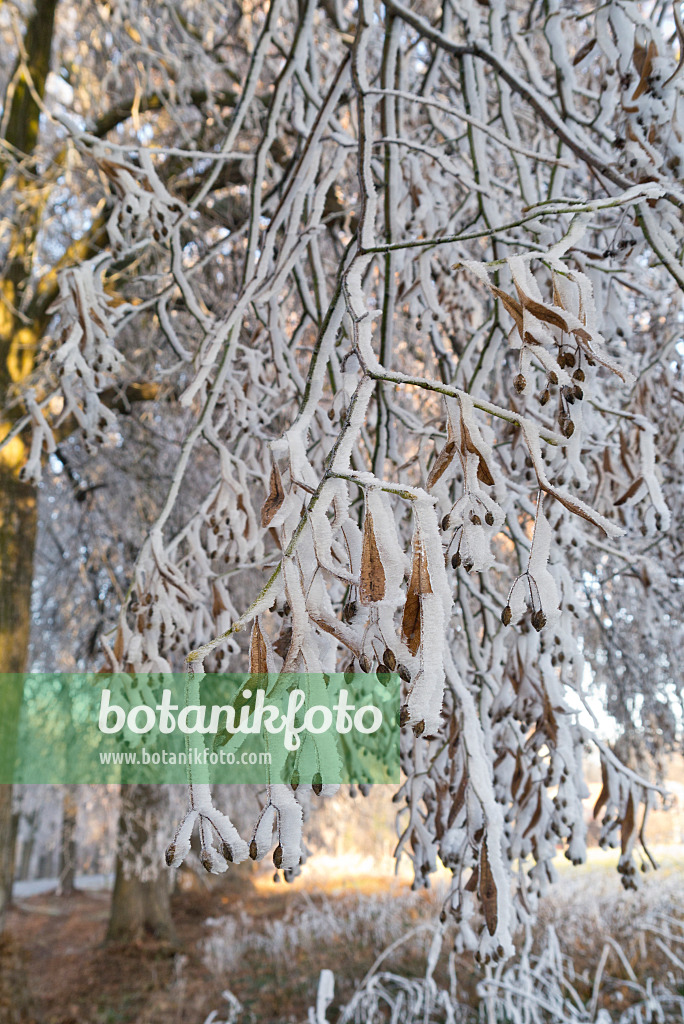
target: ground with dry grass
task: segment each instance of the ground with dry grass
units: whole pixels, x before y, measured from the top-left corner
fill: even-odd
[[[333,1022],[381,951],[402,934],[412,933],[382,964],[382,969],[418,979],[424,971],[430,932],[426,927],[440,911],[439,893],[411,893],[405,879],[393,880],[383,873],[335,874],[332,866],[326,877],[306,875],[293,886],[274,885],[269,878],[246,869],[239,868],[209,887],[187,876],[173,898],[178,941],[174,947],[151,942],[133,946],[104,946],[108,901],[106,892],[81,892],[68,899],[49,894],[18,900],[11,913],[7,936],[0,950],[0,1022],[12,1024],[202,1024],[213,1009],[221,1020],[228,1015],[223,991],[230,990],[242,1005],[240,1020],[260,1024],[306,1020],[322,969],[334,969],[336,990],[327,1018]],[[615,1022],[636,999],[648,978],[684,995],[684,860],[667,854],[660,875],[646,877],[641,893],[621,895],[609,856],[596,853],[589,866],[573,872],[563,870],[555,896],[544,906],[537,942],[543,948],[549,925],[555,929],[563,954],[564,976],[589,1016],[604,1008]],[[451,994],[460,1007],[477,1006],[477,985],[485,977],[466,952],[452,959],[451,987],[457,978],[457,991]],[[449,988],[448,956],[442,956],[434,977],[438,987]]]

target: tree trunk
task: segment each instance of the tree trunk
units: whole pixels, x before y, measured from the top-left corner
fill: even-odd
[[[60,840],[60,855],[57,894],[63,896],[71,896],[75,890],[76,859],[77,855],[76,833],[78,804],[77,799],[78,787],[74,785],[66,785],[64,791],[62,824]]]
[[[12,880],[12,858],[11,840],[12,814],[12,786],[0,786],[0,929],[4,926],[6,910],[11,898]]]
[[[25,820],[28,830],[28,834],[22,843],[21,848],[18,868],[15,873],[18,880],[28,880],[30,873],[30,865],[38,826],[37,819],[37,812],[31,812],[25,815]]]
[[[32,153],[37,143],[40,123],[40,109],[30,87],[30,83],[42,100],[44,95],[46,78],[50,69],[50,59],[54,27],[54,19],[59,0],[36,0],[32,14],[27,23],[23,44],[27,59],[31,82],[18,63],[12,76],[13,88],[5,137],[20,152],[27,155]],[[5,172],[5,165],[0,162],[0,182]]]
[[[0,673],[23,673],[27,669],[31,618],[31,594],[37,519],[37,492],[35,487],[18,479],[18,471],[24,460],[25,446],[17,437],[0,452]],[[5,409],[9,389],[32,370],[38,331],[26,325],[11,311],[20,306],[21,291],[30,274],[30,243],[37,233],[40,217],[38,213],[31,225],[15,229],[2,285],[4,302],[0,303],[0,408]],[[28,155],[35,149],[39,127],[39,106],[29,87],[27,75],[18,66],[13,77],[13,93],[5,97],[5,110],[11,97],[4,137],[12,149]],[[24,42],[28,68],[35,92],[42,98],[48,73],[57,0],[38,0],[28,22]],[[5,914],[11,895],[14,856],[12,820],[12,788],[3,784],[0,788],[0,932],[4,925]],[[9,735],[13,735],[12,722],[18,718],[22,695],[17,686],[3,687],[0,679],[0,707]],[[11,419],[0,422],[0,438],[12,427]],[[14,761],[14,749],[1,753],[6,764]],[[0,182],[6,173],[6,164],[0,161]]]
[[[168,799],[167,791],[161,786],[124,784],[121,788],[121,799],[115,881],[107,937],[109,941],[133,942],[149,936],[164,941],[173,941],[175,936],[171,917],[169,876],[157,843],[157,836],[160,825],[164,822]]]
[[[37,516],[37,496],[34,488],[17,480],[15,474],[0,462],[0,673],[23,673],[27,665],[31,618],[31,591]],[[0,932],[3,928],[6,909],[11,897],[14,856],[14,834],[12,815],[12,785],[0,785]],[[14,681],[0,679],[0,700],[5,741],[0,757],[3,763],[3,772],[8,771],[14,760],[16,733],[21,705],[22,691]]]

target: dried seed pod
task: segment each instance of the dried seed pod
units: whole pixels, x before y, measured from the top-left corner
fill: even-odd
[[[414,736],[419,737],[424,733],[425,729],[425,724],[424,719],[414,724],[413,729]]]
[[[359,657],[359,665],[362,672],[366,673],[370,673],[371,669],[371,662],[365,654],[361,654]]]
[[[544,406],[549,402],[550,398],[550,392],[547,387],[542,394],[539,400],[541,405]]]
[[[532,615],[531,619],[533,627],[539,632],[543,629],[546,624],[547,619],[542,609],[537,609]]]
[[[353,619],[356,614],[357,608],[357,603],[354,601],[350,601],[345,607],[343,611],[343,618],[345,622],[350,623]]]
[[[574,371],[572,375],[573,379],[581,383],[585,381],[585,376],[584,372],[580,367]]]
[[[501,620],[504,626],[508,626],[510,624],[512,617],[512,611],[510,605],[507,604],[504,608],[501,615]]]
[[[165,859],[167,866],[171,866],[175,857],[176,849],[175,843],[172,842],[167,848],[165,852]]]
[[[292,772],[291,776],[291,780],[290,782],[292,790],[294,791],[298,788],[300,781],[299,771],[295,768]]]
[[[379,681],[384,685],[388,685],[389,679],[391,675],[391,671],[389,667],[384,664],[380,664],[376,670],[376,674]]]
[[[579,401],[583,400],[584,395],[582,388],[579,387],[579,385],[575,385],[572,392],[575,398]]]
[[[249,856],[252,860],[257,861],[258,851],[257,844],[255,839],[252,839],[249,846]]]
[[[404,682],[409,683],[411,682],[411,674],[409,669],[403,664],[399,664],[397,667],[397,671],[400,677]]]
[[[494,526],[494,516],[492,512],[488,511],[485,516],[485,523],[489,526]]]
[[[203,867],[207,872],[211,872],[212,868],[212,860],[211,856],[209,852],[206,848],[202,848],[200,852],[200,861]]]
[[[550,384],[554,385],[558,385],[558,377],[555,371],[550,371],[548,375],[548,380]]]
[[[463,564],[463,566],[466,572],[470,573],[473,568],[474,564],[474,562],[470,559],[466,559]]]
[[[480,516],[472,512],[470,517],[472,525],[479,526],[483,525]]]
[[[516,375],[513,382],[516,393],[521,394],[525,390],[527,383],[526,379],[522,373]]]
[[[231,846],[226,842],[222,842],[221,852],[227,863],[232,863],[234,858]]]
[[[388,648],[386,648],[383,654],[383,662],[388,668],[390,672],[394,671],[396,667],[396,658],[393,652]]]
[[[405,727],[410,720],[410,713],[407,705],[404,705],[401,709],[399,719],[399,724],[401,728]]]
[[[449,529],[450,521],[450,514],[446,514],[443,518],[441,522],[441,529],[444,533]]]
[[[575,427],[572,420],[566,420],[562,428],[562,433],[564,437],[569,438],[573,435]]]
[[[279,843],[274,850],[273,855],[273,860],[274,866],[278,869],[282,866],[283,854],[283,849],[281,844]]]
[[[320,772],[316,772],[312,780],[312,789],[315,795],[320,795],[322,791],[322,778]]]

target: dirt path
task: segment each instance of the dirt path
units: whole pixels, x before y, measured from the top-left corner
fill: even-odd
[[[0,948],[0,1021],[4,1024],[190,1024],[200,1024],[212,1007],[220,1004],[221,983],[204,968],[198,953],[198,943],[204,933],[203,923],[207,917],[225,910],[226,889],[232,889],[231,902],[241,903],[250,888],[238,883],[214,894],[202,890],[174,896],[174,915],[178,939],[176,948],[151,941],[127,946],[104,946],[110,894],[82,891],[67,899],[45,894],[18,901],[9,914],[6,940]]]

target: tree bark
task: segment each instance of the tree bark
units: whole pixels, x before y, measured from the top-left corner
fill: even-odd
[[[164,867],[156,839],[159,827],[164,822],[168,801],[167,791],[162,786],[124,784],[121,788],[121,805],[119,821],[115,884],[112,899],[107,939],[111,941],[131,942],[150,937],[163,941],[173,942],[175,938],[171,915],[169,873]]]
[[[43,99],[46,79],[50,68],[50,61],[55,15],[59,0],[36,0],[33,13],[28,22],[23,42],[31,82],[38,96]],[[5,136],[15,149],[29,156],[35,148],[39,131],[40,109],[30,87],[28,78],[18,62],[11,80],[14,84]],[[7,167],[0,162],[0,182],[4,176]]]
[[[23,673],[27,666],[31,619],[31,598],[33,571],[33,560],[37,523],[37,496],[35,488],[18,480],[15,474],[0,462],[0,596],[0,673]]]
[[[34,847],[38,824],[37,821],[37,812],[33,811],[23,816],[28,830],[28,835],[21,845],[18,867],[15,872],[16,877],[20,880],[27,880],[30,875],[30,869],[31,859]]]
[[[4,926],[7,907],[11,898],[12,878],[12,855],[11,840],[12,818],[12,786],[0,786],[0,929]]]
[[[60,843],[60,853],[57,894],[63,896],[71,896],[75,890],[75,881],[77,852],[76,833],[78,804],[77,799],[78,787],[74,785],[67,785],[64,789],[63,810]]]
[[[37,492],[35,487],[19,480],[18,471],[24,460],[24,444],[18,438],[2,450],[0,457],[0,673],[23,673],[27,669],[31,618],[31,594],[37,519]],[[9,389],[32,370],[38,332],[18,319],[12,311],[19,307],[22,288],[29,276],[29,240],[38,231],[39,215],[29,231],[16,230],[12,240],[11,255],[2,284],[4,302],[0,303],[0,408],[6,409]],[[26,30],[24,45],[31,79],[37,95],[43,97],[50,61],[55,11],[59,0],[37,0]],[[23,71],[15,81],[4,138],[14,150],[28,155],[35,149],[39,127],[39,108]],[[1,785],[0,790],[0,931],[4,925],[6,909],[11,897],[14,856],[14,835],[12,825],[12,785]],[[14,735],[13,721],[18,721],[22,695],[15,684],[0,689],[4,722],[10,736]],[[0,423],[0,438],[11,429],[11,420]],[[0,161],[0,182],[5,175],[6,165]],[[13,750],[4,750],[2,757],[13,759]]]
[[[0,673],[24,673],[27,664],[31,617],[31,590],[37,515],[36,493],[34,488],[21,482],[0,463]],[[12,817],[12,785],[0,785],[0,932],[4,926],[5,912],[11,897],[14,856],[14,833]],[[0,680],[0,694],[4,740],[1,758],[6,772],[13,763],[22,692],[16,680]]]

